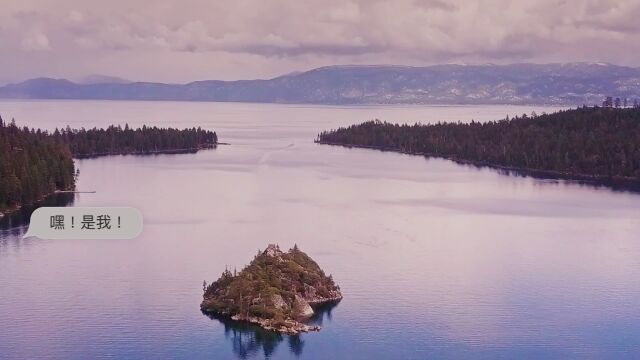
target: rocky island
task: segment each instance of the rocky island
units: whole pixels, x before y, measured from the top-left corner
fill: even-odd
[[[204,313],[256,324],[265,329],[292,335],[302,332],[317,331],[321,329],[317,326],[311,326],[304,323],[314,314],[314,309],[322,305],[340,301],[342,297],[339,286],[334,283],[331,275],[327,276],[314,260],[295,246],[287,252],[281,251],[278,245],[270,244],[265,250],[258,253],[247,267],[236,273],[226,269],[219,279],[209,285],[203,283],[204,291],[201,309]]]

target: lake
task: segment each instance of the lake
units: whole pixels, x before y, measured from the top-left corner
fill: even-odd
[[[524,113],[551,111],[555,108],[506,106],[320,106],[216,103],[84,101],[0,101],[0,113],[6,120],[15,117],[19,125],[44,128],[105,126],[109,124],[213,128],[227,145],[194,154],[102,157],[75,161],[80,171],[78,190],[97,193],[75,195],[72,206],[134,206],[142,211],[145,222],[143,234],[134,240],[43,240],[23,237],[24,225],[0,231],[0,359],[174,358],[217,359],[415,359],[640,358],[640,194],[565,181],[541,180],[417,156],[313,144],[317,132],[376,118],[392,122],[486,121]],[[320,332],[290,337],[205,317],[200,311],[203,280],[214,281],[226,267],[239,270],[271,242],[287,249],[296,244],[332,275],[346,297],[336,307],[322,311],[313,321],[324,326]]]

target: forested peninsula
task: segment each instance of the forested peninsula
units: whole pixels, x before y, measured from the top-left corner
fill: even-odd
[[[583,107],[549,114],[520,116],[482,123],[478,122],[401,125],[378,121],[373,121],[321,133],[317,136],[316,143],[371,148],[445,158],[456,161],[535,173],[540,175],[582,180],[601,180],[619,182],[635,186],[640,184],[640,108]]]
[[[54,138],[47,133],[39,130],[35,131],[30,129],[17,127],[13,121],[7,125],[0,116],[0,218],[4,212],[20,207],[23,204],[30,204],[57,190],[72,190],[75,185],[75,170],[71,152],[68,145]]]
[[[32,204],[57,191],[74,191],[76,174],[73,158],[79,158],[112,155],[194,152],[206,148],[213,148],[219,143],[215,132],[199,128],[181,129],[150,127],[145,126],[134,129],[128,127],[110,126],[105,129],[56,129],[53,133],[17,126],[14,120],[7,124],[0,116],[0,217],[5,213],[19,208],[23,205]]]
[[[68,145],[74,157],[79,158],[112,155],[192,152],[206,148],[213,148],[218,144],[217,132],[195,128],[182,129],[150,127],[144,126],[132,130],[127,124],[124,128],[112,125],[105,129],[96,128],[75,130],[68,127],[62,130],[56,129],[51,136]]]

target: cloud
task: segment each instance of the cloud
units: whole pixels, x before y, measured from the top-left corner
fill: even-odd
[[[34,32],[29,34],[21,40],[20,46],[23,50],[28,51],[41,51],[52,50],[47,36],[39,32]]]
[[[71,10],[68,15],[67,18],[68,23],[75,24],[81,23],[84,22],[85,18],[83,13],[77,10]]]
[[[576,2],[560,4],[556,1],[542,1],[533,6],[515,5],[509,1],[473,1],[457,2],[400,0],[391,2],[350,2],[325,5],[321,2],[311,3],[310,7],[314,11],[294,6],[284,8],[268,4],[255,2],[262,15],[256,16],[250,12],[232,11],[233,18],[205,19],[193,20],[171,26],[157,21],[132,23],[132,19],[123,18],[94,31],[95,41],[115,49],[131,48],[135,46],[194,52],[220,51],[248,53],[266,56],[296,56],[306,54],[333,56],[387,53],[394,53],[425,60],[449,59],[455,61],[468,57],[493,60],[517,54],[527,55],[538,49],[555,52],[561,47],[571,47],[572,43],[596,42],[592,49],[596,56],[599,46],[597,42],[613,42],[621,47],[637,33],[634,17],[640,15],[638,3],[622,5],[600,1],[586,1],[582,7]]]
[[[165,72],[169,59],[186,58],[201,64],[216,58],[217,69],[225,68],[224,74],[275,75],[286,65],[295,70],[336,63],[396,63],[414,65],[456,62],[474,63],[483,62],[505,63],[519,61],[543,62],[556,61],[602,61],[640,66],[640,45],[636,40],[640,34],[640,0],[540,0],[533,2],[516,2],[508,0],[311,0],[302,2],[291,0],[237,0],[233,1],[187,0],[180,2],[157,0],[151,7],[143,0],[115,0],[91,4],[80,0],[9,0],[0,12],[0,50],[3,54],[15,50],[32,53],[35,49],[50,50],[51,56],[76,63],[85,58],[121,58],[152,57],[155,61],[143,70],[151,72],[154,65]],[[239,68],[249,63],[256,65],[256,69]],[[115,63],[113,69],[124,68]],[[204,71],[200,78],[208,77]],[[19,55],[13,55],[17,63]]]

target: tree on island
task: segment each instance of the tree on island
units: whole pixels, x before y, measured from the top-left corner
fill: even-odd
[[[318,264],[296,246],[287,252],[282,252],[277,245],[271,244],[263,251],[256,255],[249,265],[233,276],[226,268],[220,278],[206,287],[201,308],[203,312],[219,316],[227,316],[235,320],[255,323],[266,329],[293,334],[303,331],[317,330],[317,328],[305,325],[301,322],[314,314],[313,307],[338,301],[342,298],[339,286],[335,284],[332,277],[325,274]]]

